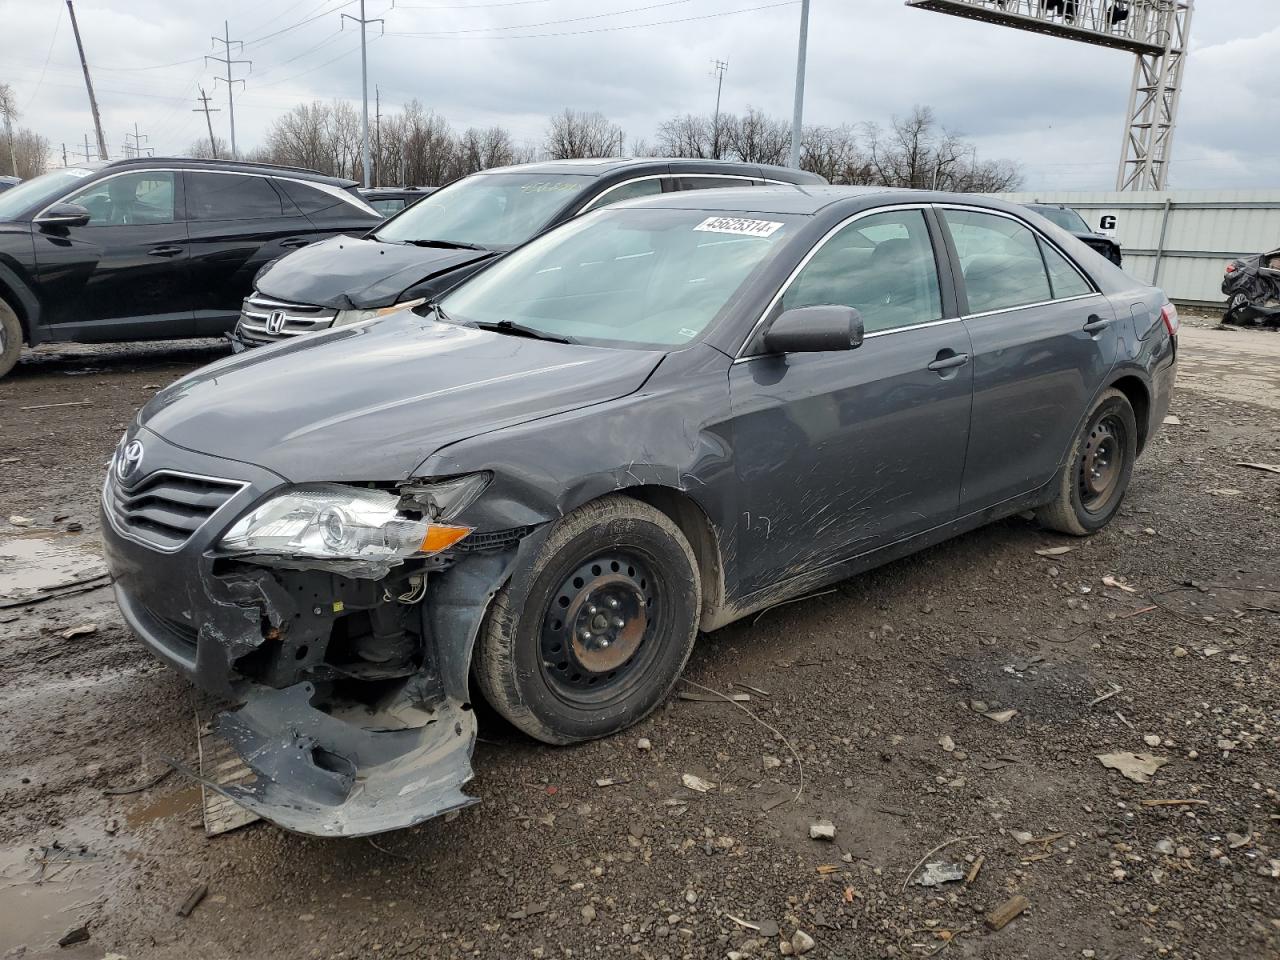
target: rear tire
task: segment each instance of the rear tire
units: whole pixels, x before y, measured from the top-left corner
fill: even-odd
[[[529,587],[522,608],[513,607],[511,582],[496,594],[476,646],[473,673],[488,702],[514,725],[538,740],[553,744],[567,744],[609,735],[634,724],[662,703],[676,681],[695,643],[702,592],[694,552],[680,530],[665,514],[642,502],[616,494],[588,504],[557,520],[525,577]]]
[[[1076,536],[1090,535],[1105,527],[1119,510],[1128,487],[1137,454],[1137,426],[1135,414],[1127,397],[1120,390],[1108,389],[1098,399],[1074,441],[1054,499],[1036,511],[1038,521],[1048,529]]]
[[[17,363],[21,353],[23,341],[23,333],[20,321],[15,313],[4,301],[0,299],[0,377],[7,375]]]

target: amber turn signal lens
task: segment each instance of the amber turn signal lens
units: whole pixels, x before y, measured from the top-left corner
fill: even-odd
[[[420,545],[420,551],[424,554],[434,554],[450,548],[465,538],[471,533],[473,528],[458,526],[431,524]]]

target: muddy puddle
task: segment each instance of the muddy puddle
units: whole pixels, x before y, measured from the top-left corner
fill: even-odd
[[[108,865],[84,843],[52,841],[42,845],[20,844],[0,848],[0,953],[24,944],[29,956],[47,956],[58,951],[57,941],[72,928],[90,920],[107,896],[102,887]]]
[[[106,569],[95,537],[81,533],[70,533],[47,530],[31,530],[0,535],[0,599],[21,599],[45,592],[69,582],[104,574]]]

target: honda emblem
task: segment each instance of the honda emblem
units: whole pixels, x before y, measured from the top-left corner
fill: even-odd
[[[276,336],[280,335],[285,325],[286,319],[285,313],[280,310],[274,310],[270,312],[266,321],[266,331],[269,335]]]

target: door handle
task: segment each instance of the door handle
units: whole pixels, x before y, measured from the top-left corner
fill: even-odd
[[[937,372],[944,371],[962,366],[968,363],[970,358],[968,354],[963,353],[961,354],[951,354],[945,357],[941,355],[927,366],[928,369]]]
[[[288,248],[298,248],[308,245],[310,241],[302,238],[291,238],[282,240],[280,246]]]
[[[1103,318],[1095,314],[1089,316],[1088,320],[1083,327],[1084,331],[1091,334],[1099,332],[1107,328],[1113,322],[1109,319]]]
[[[164,245],[153,248],[147,252],[147,255],[161,257],[171,257],[179,255],[183,252],[183,247],[172,245]]]

